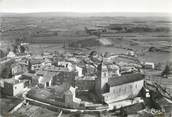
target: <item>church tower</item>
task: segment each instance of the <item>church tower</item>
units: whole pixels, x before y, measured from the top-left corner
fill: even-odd
[[[96,88],[96,92],[100,93],[104,93],[106,90],[106,84],[108,81],[109,76],[108,71],[108,70],[107,66],[103,64],[103,60],[98,66],[97,68],[97,72],[96,85],[95,90]]]

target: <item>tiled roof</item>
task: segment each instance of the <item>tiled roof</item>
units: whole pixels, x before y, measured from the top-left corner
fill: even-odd
[[[142,80],[144,79],[144,75],[139,73],[134,73],[136,74],[129,74],[116,77],[109,78],[108,84],[112,87],[115,86],[124,84],[133,82],[137,81]]]
[[[44,61],[40,59],[33,59],[30,61],[32,65],[36,64],[40,64]]]
[[[18,80],[13,77],[13,78],[8,79],[4,79],[3,82],[9,83],[14,85],[20,83],[27,81],[25,80]]]
[[[54,67],[50,66],[52,67],[46,67],[42,70],[46,71],[50,71],[59,72],[64,71],[68,72],[70,70],[68,68],[64,67]]]

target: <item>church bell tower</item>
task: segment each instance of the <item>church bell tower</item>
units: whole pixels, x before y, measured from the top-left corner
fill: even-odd
[[[96,85],[96,91],[100,93],[104,93],[106,89],[106,84],[108,81],[109,76],[108,71],[108,70],[107,66],[103,64],[103,60],[98,66],[97,68],[97,72]]]

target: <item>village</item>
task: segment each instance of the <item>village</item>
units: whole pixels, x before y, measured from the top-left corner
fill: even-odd
[[[11,109],[9,113],[12,113],[16,111],[23,105],[39,105],[39,106],[67,112],[78,112],[82,113],[87,112],[98,112],[111,111],[115,112],[118,110],[120,115],[126,116],[127,114],[125,107],[138,104],[142,105],[141,111],[153,114],[163,114],[164,110],[164,106],[156,106],[157,102],[151,99],[156,99],[155,95],[165,97],[164,100],[172,101],[171,89],[165,88],[160,84],[155,82],[154,76],[158,77],[162,80],[171,78],[170,67],[166,66],[163,70],[159,70],[159,66],[152,62],[146,61],[140,61],[134,51],[128,50],[126,54],[101,53],[93,50],[88,53],[82,52],[78,53],[66,51],[60,54],[58,51],[52,52],[47,52],[45,51],[39,55],[32,55],[26,47],[30,45],[27,43],[20,43],[16,46],[15,51],[9,50],[9,52],[0,62],[1,66],[5,68],[2,73],[0,81],[1,97],[17,98],[21,99],[21,103]],[[157,71],[161,75],[157,76]],[[148,107],[151,105],[155,105],[154,107]],[[151,112],[153,108],[155,112]]]

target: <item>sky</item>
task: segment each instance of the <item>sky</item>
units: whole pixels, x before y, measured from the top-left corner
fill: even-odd
[[[83,13],[100,12],[159,12],[172,13],[172,0],[0,0],[0,12],[14,12],[18,13],[37,12],[79,12]]]

